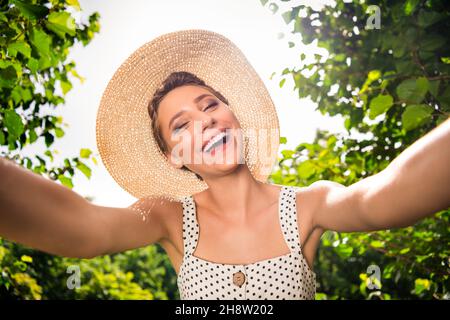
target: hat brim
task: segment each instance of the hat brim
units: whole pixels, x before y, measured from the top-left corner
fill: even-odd
[[[213,31],[193,29],[174,32],[162,35],[145,44],[132,53],[119,67],[109,82],[102,96],[96,119],[96,140],[101,159],[114,180],[125,190],[136,198],[151,196],[177,200],[204,190],[208,187],[205,182],[197,178],[194,173],[174,168],[160,150],[152,134],[151,123],[147,107],[155,91],[169,74],[176,71],[185,71],[193,73],[228,99],[230,108],[234,113],[244,131],[251,129],[267,129],[270,136],[263,155],[259,154],[261,139],[249,134],[248,151],[246,162],[255,179],[265,182],[277,158],[279,143],[279,123],[275,107],[268,91],[261,79],[238,47],[227,38]]]

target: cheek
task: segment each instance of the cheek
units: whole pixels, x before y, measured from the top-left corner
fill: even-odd
[[[226,120],[228,122],[233,124],[233,128],[234,127],[240,128],[241,127],[239,122],[234,113],[227,107],[225,113],[224,117]]]
[[[169,149],[173,155],[180,157],[189,157],[189,155],[193,153],[194,147],[194,139],[192,139],[192,135],[190,131],[184,129],[183,133],[169,137]]]

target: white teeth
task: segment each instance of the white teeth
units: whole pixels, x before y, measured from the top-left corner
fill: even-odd
[[[209,149],[217,142],[222,139],[226,134],[223,132],[221,132],[211,139],[207,144],[204,149],[204,152],[209,152]]]

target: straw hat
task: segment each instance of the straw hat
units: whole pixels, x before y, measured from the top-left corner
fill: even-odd
[[[96,140],[101,159],[114,180],[125,190],[133,196],[139,198],[150,196],[161,197],[177,201],[208,188],[207,184],[196,177],[194,173],[174,168],[159,148],[151,131],[151,121],[147,107],[155,92],[170,73],[177,71],[186,71],[194,74],[228,99],[230,108],[240,123],[247,142],[245,160],[253,176],[261,182],[266,182],[276,161],[279,142],[279,122],[273,102],[263,82],[239,48],[227,38],[220,34],[206,30],[191,29],[168,33],[160,36],[145,44],[132,53],[120,66],[109,82],[101,99],[96,121]],[[266,135],[254,134],[255,130]]]

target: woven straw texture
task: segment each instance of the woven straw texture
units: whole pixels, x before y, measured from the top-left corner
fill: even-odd
[[[265,182],[276,160],[279,143],[279,122],[273,102],[263,82],[241,51],[232,41],[220,34],[206,30],[192,29],[178,31],[162,35],[145,44],[132,53],[118,68],[109,82],[102,96],[96,119],[96,140],[101,159],[113,179],[125,190],[136,198],[150,197],[163,197],[173,201],[180,201],[183,197],[205,190],[208,186],[191,172],[172,167],[158,146],[152,134],[151,123],[147,107],[155,91],[169,74],[176,71],[185,71],[193,73],[227,98],[231,109],[240,123],[247,141],[245,161],[255,179]],[[249,134],[255,130],[267,131],[267,136]],[[265,150],[264,154],[260,154],[257,150]],[[265,147],[261,148],[261,143],[266,143]]]

